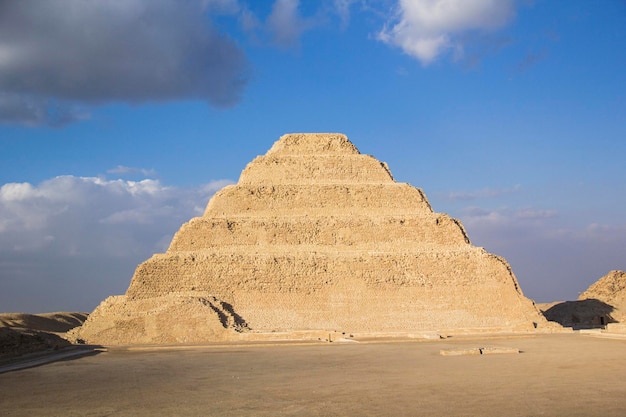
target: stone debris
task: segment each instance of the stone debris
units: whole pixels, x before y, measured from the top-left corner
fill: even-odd
[[[445,356],[458,356],[475,355],[479,355],[482,353],[481,352],[480,348],[470,348],[460,349],[454,348],[456,349],[444,349],[440,350],[440,355]]]
[[[211,198],[203,215],[186,222],[175,235],[166,253],[156,254],[138,266],[126,294],[105,300],[73,335],[90,343],[107,344],[197,342],[223,340],[252,340],[256,334],[317,330],[368,333],[451,334],[456,330],[490,332],[537,331],[549,326],[532,301],[525,298],[507,261],[472,245],[460,221],[433,211],[422,189],[395,181],[387,164],[360,153],[344,134],[291,134],[282,136],[265,155],[256,157],[243,171],[237,184],[225,187]]]
[[[440,355],[445,356],[454,356],[477,355],[482,355],[505,354],[516,354],[520,353],[519,348],[503,347],[477,347],[475,348],[467,348],[459,349],[457,348],[440,350]]]
[[[485,348],[480,348],[481,355],[498,354],[515,354],[520,353],[519,349],[517,348],[505,347],[483,347]]]

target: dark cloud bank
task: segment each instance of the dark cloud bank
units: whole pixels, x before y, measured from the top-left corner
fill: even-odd
[[[35,1],[5,1],[0,3],[0,122],[28,125],[61,125],[87,116],[83,107],[117,101],[136,103],[185,99],[204,100],[216,106],[230,106],[237,102],[245,85],[247,64],[244,54],[234,42],[211,27],[210,15],[214,1],[191,1],[179,2],[167,0],[83,1],[73,0]]]

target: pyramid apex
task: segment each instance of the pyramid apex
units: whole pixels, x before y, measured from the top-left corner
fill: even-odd
[[[292,133],[283,135],[271,148],[266,155],[284,154],[294,154],[298,155],[315,154],[358,154],[360,153],[354,144],[350,142],[346,135],[339,133]]]

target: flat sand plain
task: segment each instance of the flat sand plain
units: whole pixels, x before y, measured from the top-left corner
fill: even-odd
[[[598,338],[575,333],[522,337],[474,338],[453,338],[437,341],[396,341],[390,342],[172,347],[152,349],[113,348],[103,353],[0,374],[0,415],[5,416],[621,416],[626,415],[626,340]],[[519,354],[459,356],[443,356],[438,353],[444,349],[468,349],[478,347],[513,347],[522,350]]]

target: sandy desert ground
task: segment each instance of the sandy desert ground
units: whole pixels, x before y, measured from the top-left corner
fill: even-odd
[[[369,416],[623,416],[626,411],[626,340],[601,338],[573,333],[536,336],[474,339],[458,338],[436,341],[388,341],[384,343],[323,343],[268,345],[224,345],[157,348],[114,348],[100,354],[51,363],[43,366],[0,374],[0,416]],[[476,348],[474,347],[512,347],[520,349],[520,354],[458,356],[441,356],[440,350]]]

